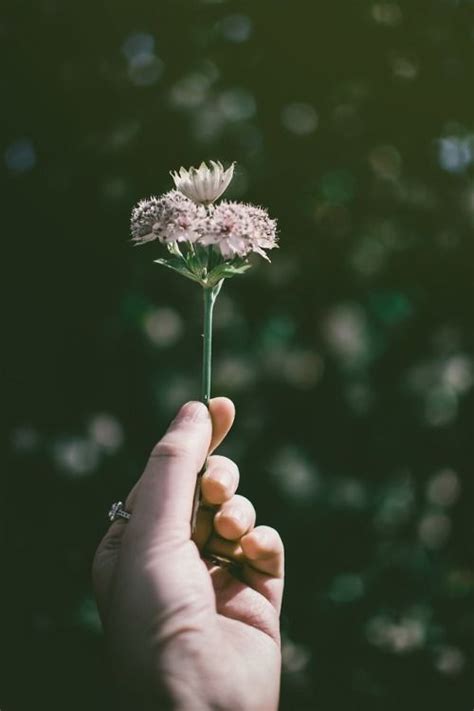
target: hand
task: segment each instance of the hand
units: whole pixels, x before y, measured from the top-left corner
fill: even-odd
[[[193,540],[190,535],[190,522],[196,478],[208,456],[222,441],[233,424],[234,405],[225,397],[210,401],[209,410],[202,403],[191,402],[184,405],[164,436],[154,448],[142,476],[129,495],[125,506],[132,514],[130,521],[117,520],[110,527],[96,553],[93,568],[94,587],[115,671],[141,701],[139,708],[173,709],[196,711],[215,709],[234,711],[273,711],[278,705],[280,670],[279,614],[283,589],[283,546],[277,531],[267,526],[255,526],[255,510],[248,499],[235,494],[239,476],[237,466],[229,459],[216,455],[208,457],[206,471],[201,480],[202,503]],[[225,556],[240,564],[238,575],[205,559],[207,553]]]

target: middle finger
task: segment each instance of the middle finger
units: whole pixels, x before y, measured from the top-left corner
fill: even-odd
[[[256,519],[256,514],[255,509],[250,501],[244,496],[236,495],[224,503],[214,517],[214,528],[216,533],[223,538],[231,541],[239,539],[254,527]]]
[[[226,457],[219,455],[213,455],[208,458],[206,465],[206,470],[202,476],[201,481],[201,489],[203,501],[205,503],[217,506],[222,504],[231,499],[234,495],[237,489],[239,481],[239,471],[237,465],[231,460]]]

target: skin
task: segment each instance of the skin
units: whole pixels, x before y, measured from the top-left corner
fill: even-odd
[[[235,711],[273,711],[278,705],[281,660],[280,651],[279,618],[283,589],[283,546],[279,533],[267,526],[255,526],[255,509],[249,500],[236,493],[240,474],[236,464],[225,457],[211,454],[225,438],[234,421],[234,405],[227,398],[217,398],[210,401],[209,410],[202,403],[191,402],[184,405],[164,436],[153,449],[143,474],[127,498],[126,507],[133,515],[128,522],[118,520],[111,525],[96,553],[93,566],[93,583],[114,670],[122,686],[134,700],[135,708],[201,711],[212,709]],[[207,459],[207,467],[201,481],[202,502],[193,541],[191,537],[190,522],[196,477]],[[221,555],[239,563],[238,569],[216,566],[209,558],[210,554]]]

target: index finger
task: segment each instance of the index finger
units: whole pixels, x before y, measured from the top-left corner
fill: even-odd
[[[209,409],[212,419],[213,429],[209,453],[210,454],[219,446],[226,436],[231,428],[235,417],[235,407],[233,403],[229,398],[223,397],[217,397],[209,400]]]

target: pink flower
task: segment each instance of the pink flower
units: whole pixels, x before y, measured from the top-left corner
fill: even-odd
[[[248,204],[234,202],[222,201],[210,213],[205,226],[205,230],[198,242],[203,245],[213,245],[220,253],[224,259],[231,259],[235,257],[243,258],[254,252],[269,260],[265,251],[277,247],[276,226],[276,221],[270,218],[267,212],[263,208]]]
[[[153,196],[146,200],[140,201],[132,211],[131,222],[132,241],[139,244],[158,239],[162,243],[184,242],[184,241],[192,243],[199,239],[207,216],[206,209],[201,205],[195,203],[175,189],[158,198]]]

